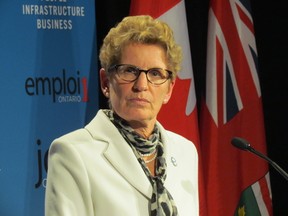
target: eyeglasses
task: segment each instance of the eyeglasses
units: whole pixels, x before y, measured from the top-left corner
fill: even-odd
[[[164,83],[169,79],[172,77],[172,72],[168,70],[160,68],[151,68],[147,70],[145,70],[141,69],[136,66],[127,64],[119,64],[111,66],[108,70],[108,72],[115,72],[116,70],[117,75],[123,80],[127,82],[132,82],[136,80],[137,80],[141,73],[142,72],[146,73],[147,80],[151,83],[155,85],[160,85]]]

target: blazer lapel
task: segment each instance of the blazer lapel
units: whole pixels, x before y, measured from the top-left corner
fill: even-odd
[[[104,154],[107,159],[118,172],[134,187],[144,195],[148,197],[146,198],[151,198],[152,192],[152,187],[147,177],[138,161],[133,152],[130,146],[126,143],[122,137],[120,137],[119,141],[116,145],[114,144],[109,143],[108,149],[107,150]]]
[[[108,147],[104,154],[104,155],[114,168],[136,189],[148,198],[151,198],[152,194],[152,187],[147,177],[138,161],[131,148],[119,132],[107,117],[101,109],[95,117],[86,127],[94,138],[108,143]]]

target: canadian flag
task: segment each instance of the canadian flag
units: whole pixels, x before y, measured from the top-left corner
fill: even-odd
[[[173,29],[176,42],[182,47],[183,53],[183,61],[181,70],[178,75],[171,99],[170,98],[169,103],[164,105],[158,115],[158,119],[165,128],[181,135],[192,141],[198,150],[199,162],[199,200],[200,204],[199,209],[202,216],[206,215],[205,210],[206,212],[205,203],[202,176],[201,156],[199,140],[198,121],[197,113],[196,98],[193,75],[189,38],[187,26],[185,2],[181,0],[131,0],[130,15],[141,15],[146,14],[165,22]]]

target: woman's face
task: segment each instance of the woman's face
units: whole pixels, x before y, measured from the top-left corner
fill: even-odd
[[[130,125],[135,129],[139,127],[147,127],[152,130],[156,121],[156,117],[163,103],[167,103],[170,98],[175,81],[169,80],[160,85],[154,85],[147,80],[145,73],[141,73],[137,80],[133,82],[126,82],[113,75],[108,79],[103,68],[100,72],[101,80],[101,86],[104,94],[110,98],[112,109],[121,117],[130,123]],[[167,62],[163,48],[158,45],[148,44],[129,44],[123,49],[120,63],[134,65],[145,70],[152,68],[162,68],[167,69]],[[108,91],[109,96],[104,91]]]

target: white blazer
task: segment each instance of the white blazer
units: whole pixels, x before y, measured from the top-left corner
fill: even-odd
[[[149,203],[152,193],[152,187],[140,164],[137,160],[131,148],[101,109],[100,109],[94,119],[84,128],[72,132],[54,140],[50,147],[48,163],[47,183],[45,199],[45,216],[149,216]],[[167,177],[165,182],[165,186],[171,194],[176,204],[180,216],[199,216],[198,181],[198,156],[195,146],[191,142],[179,135],[165,130],[158,122],[159,127],[165,150],[165,155],[167,163]]]

